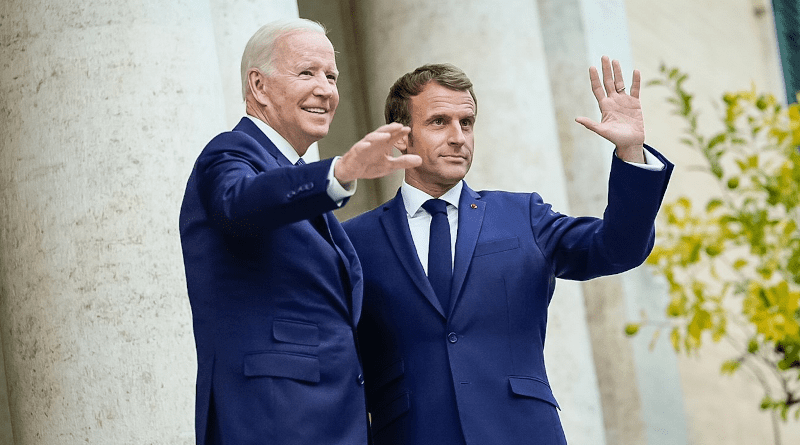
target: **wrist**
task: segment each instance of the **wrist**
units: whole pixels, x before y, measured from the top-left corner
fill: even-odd
[[[616,147],[615,154],[618,158],[624,161],[628,162],[644,164],[645,162],[644,151],[644,147],[642,144],[628,147]]]
[[[343,158],[336,158],[334,161],[334,170],[333,174],[337,181],[346,189],[351,188],[352,183],[355,179],[348,174],[347,169],[346,163]]]

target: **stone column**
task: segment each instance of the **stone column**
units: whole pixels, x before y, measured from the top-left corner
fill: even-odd
[[[195,360],[190,309],[186,293],[178,230],[178,212],[185,184],[198,151],[225,124],[211,13],[208,2],[191,0],[122,2],[103,0],[4,0],[0,19],[0,257],[0,322],[14,438],[16,445],[82,443],[103,444],[194,443],[193,416]]]
[[[463,69],[475,84],[478,106],[474,163],[466,181],[475,189],[498,189],[539,192],[559,210],[568,213],[567,192],[555,114],[538,10],[535,2],[513,0],[501,4],[473,0],[411,1],[378,0],[369,2],[357,2],[358,40],[362,46],[366,84],[369,90],[370,109],[376,122],[382,121],[383,102],[393,81],[402,74],[428,62],[449,62]],[[555,395],[564,409],[560,413],[570,444],[604,444],[603,421],[587,326],[581,287],[574,282],[559,282],[551,307],[546,350],[548,371]]]
[[[597,279],[582,283],[596,369],[600,388],[607,444],[659,444],[686,443],[685,422],[676,360],[666,341],[662,341],[653,351],[649,351],[650,332],[643,333],[633,340],[626,338],[622,328],[628,320],[637,319],[641,310],[646,307],[649,314],[657,315],[659,303],[667,297],[663,286],[657,286],[648,270],[641,268],[621,275]],[[576,214],[601,217],[606,204],[608,179],[613,145],[573,121],[576,116],[587,116],[599,121],[598,105],[592,93],[588,76],[588,67],[593,65],[600,69],[600,57],[605,54],[622,62],[626,85],[630,89],[633,68],[624,2],[615,0],[537,0],[542,16],[544,41],[567,183],[567,191],[571,209]],[[643,88],[641,95],[649,92]]]

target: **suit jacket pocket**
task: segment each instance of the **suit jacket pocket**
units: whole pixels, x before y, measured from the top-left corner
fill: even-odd
[[[404,392],[384,405],[376,409],[371,413],[372,417],[372,423],[371,421],[372,430],[376,433],[385,427],[405,413],[410,410],[410,400],[408,392]]]
[[[528,397],[536,398],[549,403],[560,410],[560,408],[552,393],[552,391],[548,384],[542,380],[534,377],[518,376],[509,376],[509,381],[512,392],[517,395]]]
[[[244,360],[244,375],[248,377],[281,377],[294,379],[314,383],[320,382],[320,365],[318,356],[277,351],[264,352],[245,355]]]
[[[320,345],[319,333],[319,329],[317,325],[312,323],[300,321],[284,319],[275,319],[273,323],[273,337],[277,340],[283,342],[301,345],[316,346]]]
[[[474,253],[475,257],[519,248],[519,240],[516,236],[511,238],[508,238],[484,242],[476,245]]]

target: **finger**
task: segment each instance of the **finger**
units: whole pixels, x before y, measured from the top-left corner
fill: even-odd
[[[392,122],[392,123],[382,125],[373,131],[377,132],[389,132],[394,131],[403,127],[402,123],[396,122]]]
[[[410,133],[410,127],[400,125],[398,126],[393,126],[384,130],[383,133],[388,135],[388,141],[393,144],[393,143],[402,138]]]
[[[639,70],[633,70],[633,77],[631,86],[630,91],[630,95],[638,99],[639,97],[640,90],[641,76]]]
[[[406,138],[410,132],[410,128],[404,127],[404,131],[400,131],[395,134],[393,134],[387,142],[389,153],[393,148],[397,148],[398,144]]]
[[[405,136],[410,132],[410,128],[400,125],[389,124],[381,127],[366,135],[362,140],[371,143],[393,143]]]
[[[396,130],[392,130],[390,133],[393,140],[401,138],[407,135],[411,132],[411,128],[407,126],[402,126]]]
[[[422,159],[419,155],[411,154],[406,154],[395,157],[389,157],[389,163],[393,169],[401,169],[414,168],[420,166],[422,163]]]
[[[368,144],[377,144],[386,143],[390,141],[392,136],[391,133],[381,132],[377,131],[373,131],[362,138],[360,142],[364,142]]]
[[[589,72],[591,84],[592,91],[597,101],[599,102],[606,96],[597,70],[594,66],[589,68]]]
[[[397,122],[392,123],[383,125],[374,130],[372,133],[386,133],[391,134],[404,131],[410,131],[410,128],[403,125]]]
[[[625,88],[624,79],[622,72],[621,66],[618,60],[613,60],[612,63],[614,78],[614,88],[616,93],[622,94]]]
[[[601,60],[602,66],[603,82],[605,89],[606,95],[609,96],[616,92],[615,89],[610,59],[606,56],[602,56]]]

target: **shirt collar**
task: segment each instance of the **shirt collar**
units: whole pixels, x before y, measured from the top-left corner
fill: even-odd
[[[266,123],[254,116],[246,115],[270,140],[276,147],[292,164],[296,164],[300,157],[291,145],[274,129]]]
[[[401,193],[406,211],[409,217],[414,216],[425,202],[430,199],[435,198],[403,181],[401,188]],[[464,181],[460,181],[439,198],[454,206],[457,209]]]

